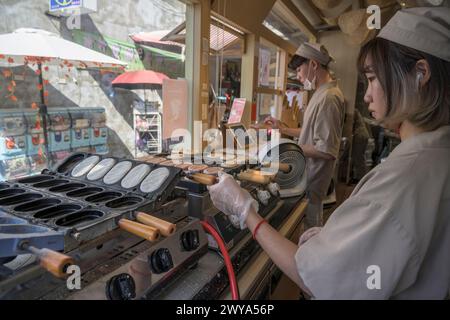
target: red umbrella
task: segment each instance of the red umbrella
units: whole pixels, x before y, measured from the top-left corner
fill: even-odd
[[[169,77],[164,74],[149,70],[143,70],[141,71],[125,72],[117,77],[112,83],[113,86],[128,89],[145,89],[150,87],[153,85],[162,85],[164,79],[169,79]]]

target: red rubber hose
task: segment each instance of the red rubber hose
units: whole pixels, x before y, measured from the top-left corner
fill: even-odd
[[[215,229],[209,223],[205,221],[201,221],[201,223],[206,232],[212,235],[218,244],[221,252],[223,256],[227,271],[230,284],[231,293],[232,297],[232,300],[240,300],[238,287],[234,271],[231,260],[228,253],[226,246],[221,237]]]

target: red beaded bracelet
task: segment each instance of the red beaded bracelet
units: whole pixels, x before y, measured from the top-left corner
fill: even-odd
[[[253,235],[253,239],[256,240],[256,237],[258,229],[265,223],[266,223],[268,222],[264,219],[258,223],[254,230]]]

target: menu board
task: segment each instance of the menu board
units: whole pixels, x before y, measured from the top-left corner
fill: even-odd
[[[238,98],[234,99],[233,103],[228,122],[228,124],[240,123],[244,112],[246,101],[246,99],[242,98]]]

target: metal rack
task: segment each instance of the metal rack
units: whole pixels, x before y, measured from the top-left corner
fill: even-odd
[[[134,120],[135,130],[140,136],[142,133],[147,134],[147,138],[146,145],[143,151],[144,151],[150,154],[158,154],[162,152],[162,118],[160,112],[148,112],[144,113],[134,112]],[[136,127],[136,120],[139,116],[145,123],[145,128],[141,127]],[[137,158],[137,145],[135,145],[135,155]]]

